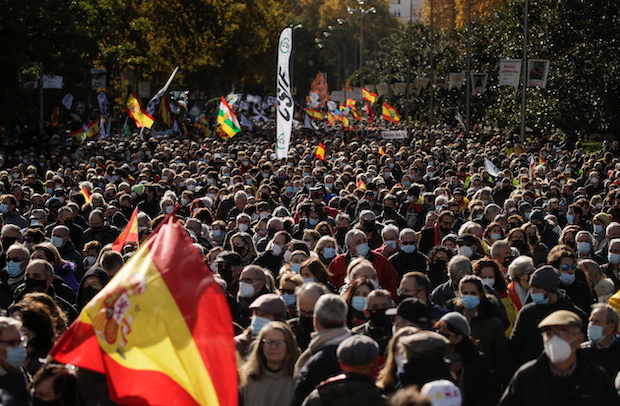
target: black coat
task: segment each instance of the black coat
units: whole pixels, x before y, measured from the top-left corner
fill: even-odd
[[[416,384],[419,389],[426,383],[434,380],[445,379],[453,381],[449,365],[442,359],[436,360],[417,358],[405,364],[403,371],[397,374],[398,381],[396,387],[396,389],[404,388]]]
[[[552,375],[547,355],[543,353],[536,359],[525,364],[513,376],[500,401],[500,406],[514,406],[525,405],[529,406],[546,405],[573,405],[577,406],[600,405],[619,405],[618,396],[610,379],[604,369],[593,362],[578,349],[576,370],[569,377],[557,377]]]
[[[588,341],[581,344],[581,348],[586,356],[598,365],[604,368],[608,374],[612,384],[620,369],[620,337],[616,336],[615,340],[608,348],[601,348],[595,347],[591,341]]]
[[[462,372],[457,378],[462,390],[463,401],[462,406],[496,406],[501,394],[501,386],[498,378],[498,374],[494,373],[487,357],[482,353],[477,351],[465,356],[462,361]]]
[[[400,250],[390,256],[389,261],[397,272],[400,281],[405,273],[412,271],[419,271],[426,274],[426,262],[428,257],[416,249],[413,253],[407,254]]]
[[[336,351],[339,345],[335,344],[333,345],[328,345],[322,348],[311,357],[301,369],[295,387],[293,403],[294,406],[300,406],[313,389],[323,381],[330,377],[340,374],[342,371],[338,361]]]

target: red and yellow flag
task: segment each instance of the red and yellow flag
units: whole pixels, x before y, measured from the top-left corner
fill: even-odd
[[[362,88],[362,97],[363,99],[368,101],[370,104],[374,104],[376,100],[377,96],[377,94],[370,91],[364,88]]]
[[[60,110],[58,106],[55,106],[52,112],[51,119],[50,117],[49,127],[55,127],[58,125],[58,121],[60,116]]]
[[[131,218],[126,226],[114,242],[111,249],[117,252],[122,252],[123,247],[127,244],[134,244],[138,245],[139,241],[137,221],[137,217],[138,211],[136,207],[133,212]]]
[[[393,123],[399,123],[400,121],[400,117],[395,108],[391,107],[391,106],[384,102],[383,104],[382,111],[382,118]]]
[[[169,104],[168,96],[164,95],[159,105],[158,110],[160,116],[162,121],[169,127],[167,128],[172,128],[173,124],[172,112],[171,112]]]
[[[332,126],[335,125],[335,121],[336,121],[335,117],[332,113],[328,111],[327,114],[327,119],[328,125]]]
[[[366,190],[367,189],[366,185],[364,181],[360,179],[357,183],[356,187],[360,189]]]
[[[188,234],[176,220],[176,216],[170,216],[100,292],[85,306],[78,318],[62,336],[49,354],[58,362],[71,364],[105,374],[112,401],[121,404],[236,406],[238,400],[237,375],[232,320],[224,292],[192,244]]]
[[[136,95],[132,92],[129,96],[126,103],[125,109],[129,116],[131,116],[135,121],[138,128],[145,127],[150,129],[154,122],[154,118],[150,115],[142,108]]]
[[[351,107],[350,110],[350,112],[354,119],[358,121],[361,120],[361,117],[359,113],[355,107]]]
[[[325,147],[323,143],[321,142],[319,142],[317,148],[315,156],[316,159],[326,160],[326,156]]]
[[[315,109],[304,108],[304,110],[311,118],[316,119],[322,120],[324,118],[322,113],[319,111]]]
[[[346,107],[351,108],[356,108],[356,101],[352,99],[348,98],[346,102]]]
[[[75,137],[78,141],[83,142],[89,138],[95,138],[99,136],[100,132],[99,122],[99,118],[97,118],[90,123],[84,126],[78,130],[70,134],[70,136]]]
[[[372,122],[374,119],[374,111],[371,106],[370,103],[366,102],[365,105],[366,113],[368,117],[368,122]]]
[[[89,204],[91,203],[91,198],[90,194],[86,188],[87,187],[82,187],[80,191],[80,193],[84,196],[85,200],[86,203]]]

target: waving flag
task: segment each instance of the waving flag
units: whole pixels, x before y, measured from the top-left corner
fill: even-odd
[[[362,88],[362,97],[363,99],[368,101],[370,104],[374,104],[376,100],[377,96],[377,94],[370,91],[364,88]]]
[[[315,156],[316,159],[320,159],[325,161],[326,159],[325,147],[323,143],[321,142],[319,142],[317,148]]]
[[[89,138],[95,138],[99,135],[100,131],[99,122],[99,118],[97,118],[90,123],[84,126],[78,130],[69,135],[76,138],[78,141],[83,142]]]
[[[161,101],[179,68],[177,65],[169,77],[165,84],[149,101],[147,105],[146,111],[150,116],[154,116]]]
[[[137,221],[137,215],[138,211],[136,207],[133,212],[131,218],[126,226],[114,242],[111,249],[117,252],[122,252],[123,247],[127,244],[134,243],[132,244],[138,245],[139,241]]]
[[[365,105],[366,115],[367,113],[368,118],[368,122],[372,122],[374,120],[375,114],[374,116],[374,111],[371,106],[370,103],[366,102]]]
[[[312,109],[304,108],[304,110],[308,116],[309,116],[314,119],[318,119],[321,120],[324,118],[322,113],[319,111],[315,109]]]
[[[136,95],[132,92],[129,96],[126,105],[126,111],[135,121],[138,128],[146,127],[147,128],[151,128],[154,122],[153,117],[149,114],[142,108]]]
[[[192,244],[188,234],[173,216],[169,216],[158,230],[132,257],[105,287],[85,307],[78,318],[61,337],[49,354],[58,362],[71,364],[105,374],[112,401],[122,404],[235,406],[238,399],[236,362],[231,315],[222,289]]]
[[[60,111],[58,106],[55,106],[52,112],[52,114],[49,123],[49,127],[55,127],[58,125],[58,121],[60,116]]]
[[[90,204],[91,202],[91,196],[89,192],[86,187],[82,187],[80,191],[80,193],[84,196],[85,200],[86,203]]]
[[[395,108],[391,107],[391,106],[384,102],[383,104],[382,111],[382,118],[393,123],[399,123],[400,121],[400,117]]]
[[[361,179],[357,181],[356,187],[360,189],[365,190],[367,189],[365,182]]]
[[[221,131],[226,134],[227,138],[231,138],[235,135],[240,131],[240,125],[235,114],[230,107],[223,96],[220,102],[218,113],[217,121],[220,125]]]

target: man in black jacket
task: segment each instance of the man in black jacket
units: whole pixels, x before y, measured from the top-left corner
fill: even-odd
[[[612,382],[620,370],[620,337],[617,332],[619,321],[619,316],[614,308],[604,303],[597,303],[592,306],[588,327],[588,335],[589,341],[582,343],[581,347],[584,352],[591,359],[606,370]]]
[[[607,374],[603,368],[597,365],[578,349],[584,337],[581,327],[583,323],[581,319],[576,313],[566,310],[557,310],[547,316],[538,324],[538,328],[542,330],[542,337],[544,344],[544,352],[535,360],[530,361],[521,367],[512,378],[500,402],[501,406],[522,405],[532,406],[556,404],[567,405],[620,405],[617,394]]]
[[[388,258],[390,262],[398,274],[399,280],[403,278],[401,277],[408,272],[416,270],[423,272],[426,270],[427,256],[419,251],[416,246],[417,240],[416,234],[414,230],[410,228],[404,228],[399,235],[399,250]]]

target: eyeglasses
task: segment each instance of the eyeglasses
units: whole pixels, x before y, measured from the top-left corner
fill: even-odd
[[[415,296],[422,290],[420,289],[414,290],[404,289],[397,289],[397,295]]]
[[[249,284],[253,284],[259,281],[259,279],[257,278],[242,278],[238,281],[247,283]]]
[[[262,342],[265,346],[274,346],[279,348],[280,347],[284,346],[286,343],[286,341],[284,340],[279,340],[263,339]]]
[[[415,241],[401,241],[401,244],[404,245],[415,245]]]
[[[286,294],[293,294],[295,293],[295,289],[289,289],[281,288],[279,289],[281,293]]]
[[[16,257],[10,258],[12,257],[6,256],[7,261],[16,262],[22,262],[23,260],[22,258]]]
[[[570,265],[566,264],[562,265],[561,264],[561,269],[565,271],[567,271],[571,269],[575,269],[578,267],[574,264]]]

